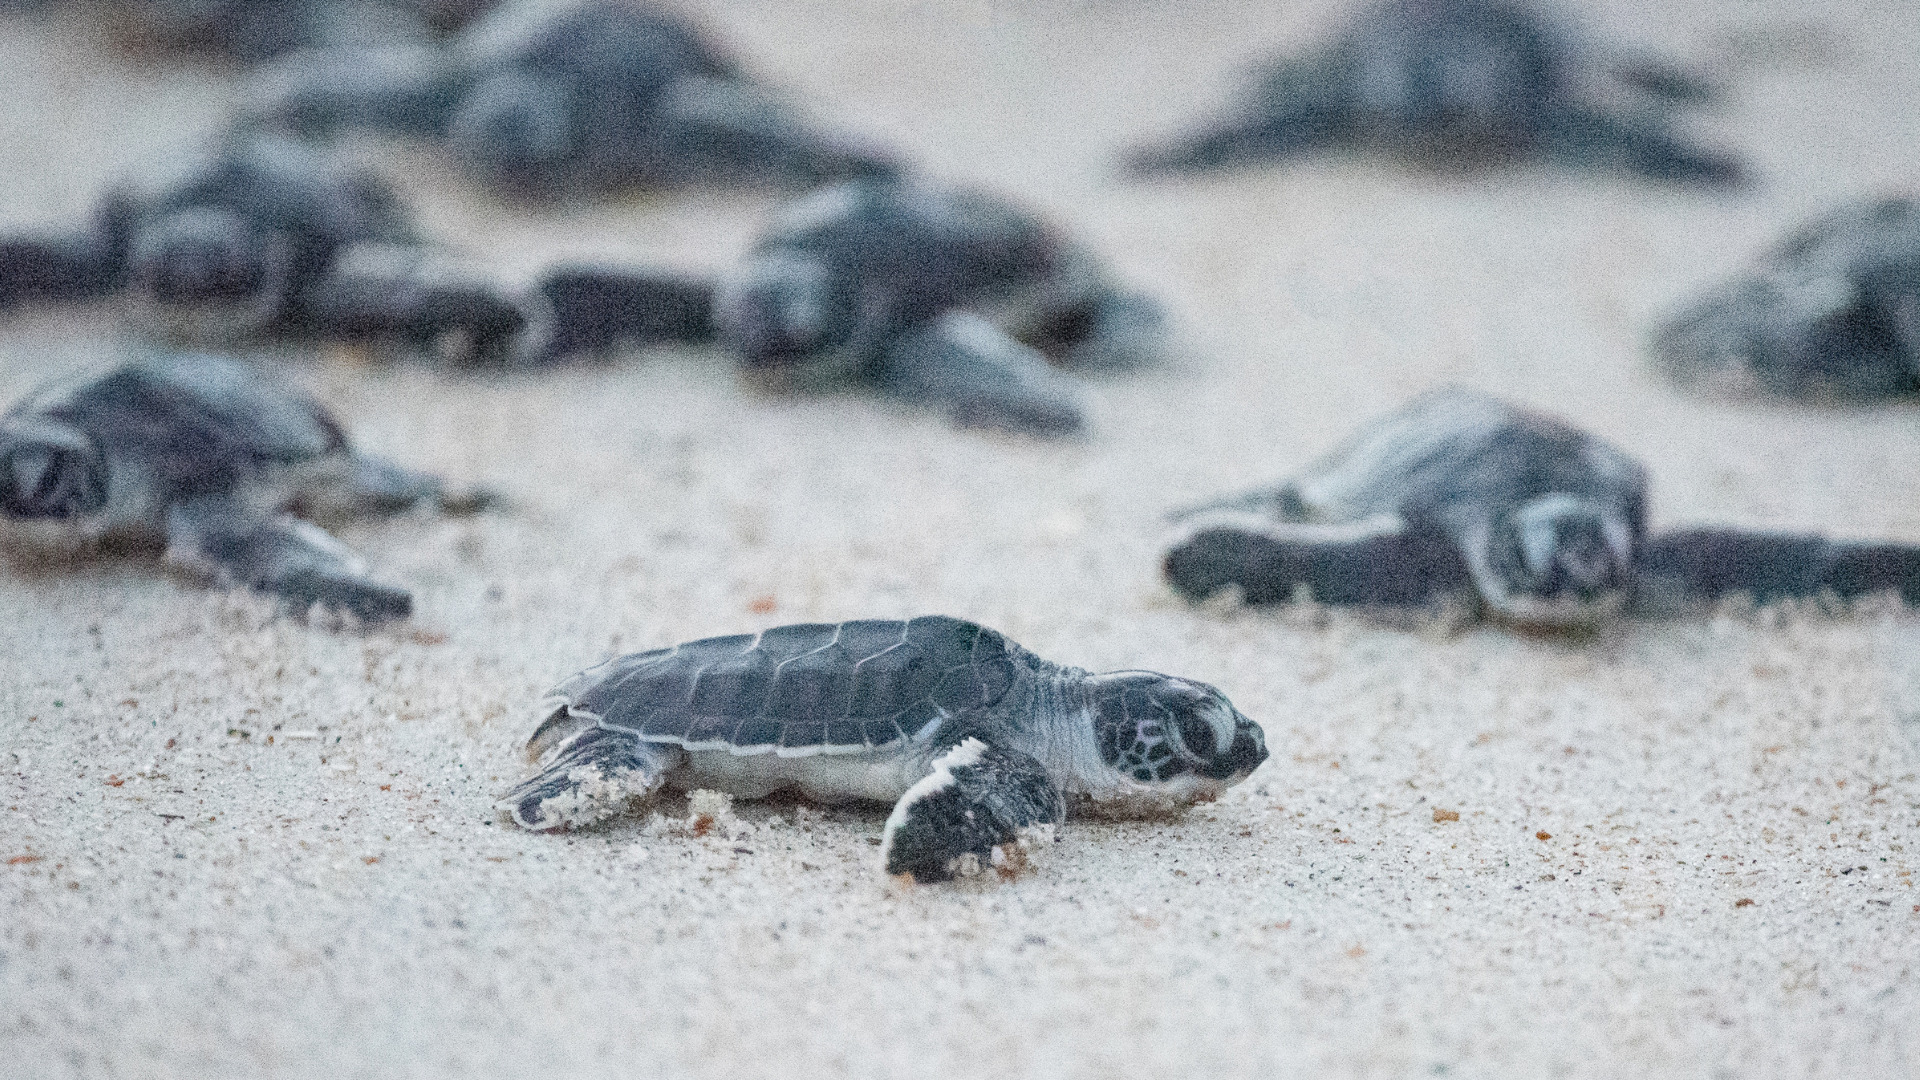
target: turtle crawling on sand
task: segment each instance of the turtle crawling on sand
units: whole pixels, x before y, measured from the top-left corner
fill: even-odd
[[[429,41],[481,15],[495,0],[70,0],[64,5],[99,15],[113,33],[132,45],[218,51],[243,61],[259,61],[299,48],[327,45],[391,43],[398,41]]]
[[[315,51],[290,57],[261,78],[259,118],[311,136],[346,129],[372,129],[443,139],[480,180],[519,195],[541,197],[584,196],[623,186],[708,182],[806,186],[849,176],[892,172],[885,156],[810,126],[779,95],[751,80],[686,20],[645,0],[517,0],[502,6],[443,46]]]
[[[1753,272],[1712,290],[1669,319],[1654,335],[1652,347],[1659,364],[1682,384],[1724,393],[1758,392],[1804,399],[1864,399],[1920,392],[1920,200],[1889,198],[1844,206],[1803,227],[1765,257]]]
[[[722,277],[711,305],[716,336],[750,371],[772,382],[801,390],[860,385],[945,410],[957,423],[1052,435],[1076,432],[1083,423],[1078,386],[1060,371],[1118,372],[1151,364],[1167,349],[1160,307],[1154,299],[1121,287],[1093,254],[1032,213],[993,194],[914,181],[868,180],[832,185],[800,197],[782,209],[742,262]],[[602,266],[578,270],[574,288],[644,298],[626,306],[635,311],[673,310],[654,271]],[[582,302],[564,335],[590,345],[619,336],[611,321],[607,333],[595,334]]]
[[[1907,603],[1920,603],[1920,547],[1832,541],[1822,538],[1705,528],[1649,535],[1646,526],[1647,481],[1644,467],[1604,441],[1559,421],[1471,391],[1451,389],[1429,393],[1370,425],[1300,476],[1280,486],[1187,512],[1162,568],[1179,593],[1198,600],[1233,586],[1251,603],[1285,602],[1304,594],[1321,603],[1392,609],[1470,605],[1511,623],[1548,627],[1587,626],[1620,612],[1653,615],[1698,609],[1734,593],[1762,601],[1833,593],[1842,599],[1895,590]]]
[[[1165,346],[1158,303],[1118,286],[1094,255],[1022,207],[985,193],[903,181],[855,181],[820,189],[786,206],[742,262],[722,279],[713,307],[718,338],[753,372],[801,388],[859,384],[945,409],[957,422],[1050,434],[1074,432],[1082,423],[1077,388],[1056,370],[1105,371],[1135,368],[1160,358]]]
[[[1675,109],[1713,96],[1705,81],[1656,57],[1601,53],[1525,3],[1508,0],[1384,0],[1364,8],[1340,36],[1317,52],[1272,64],[1231,114],[1174,143],[1137,150],[1128,159],[1129,168],[1144,173],[1192,171],[1289,157],[1331,146],[1378,146],[1418,160],[1451,165],[1526,158],[1584,166],[1611,166],[1666,180],[1720,182],[1738,179],[1741,170],[1733,160],[1687,144],[1671,130]]]
[[[467,361],[502,356],[518,346],[534,317],[528,299],[421,242],[393,192],[378,178],[292,141],[273,137],[237,137],[152,186],[129,185],[106,196],[87,226],[67,232],[0,237],[0,309],[16,302],[78,300],[127,293],[143,323],[174,344],[227,344],[288,337],[395,342]]]
[[[159,356],[124,365],[88,381],[44,387],[0,416],[0,535],[14,551],[72,552],[94,547],[161,548],[167,562],[233,587],[244,587],[277,596],[302,612],[317,604],[371,623],[408,616],[412,607],[407,591],[371,580],[361,559],[307,518],[330,521],[393,514],[420,508],[469,513],[489,501],[480,493],[451,494],[439,480],[353,450],[338,424],[313,400],[268,380],[236,361],[205,355]]]
[[[1045,662],[993,630],[950,617],[792,625],[618,657],[571,677],[548,696],[526,748],[541,770],[503,796],[500,806],[522,827],[539,830],[591,824],[664,787],[758,797],[789,788],[817,801],[894,803],[883,833],[882,858],[886,873],[940,881],[988,863],[1030,829],[1058,824],[1069,810],[1124,817],[1166,812],[1213,797],[1247,777],[1267,756],[1262,730],[1210,685],[1139,670],[1097,674]]]

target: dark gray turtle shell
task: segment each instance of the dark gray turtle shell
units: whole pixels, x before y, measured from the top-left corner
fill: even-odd
[[[1495,513],[1551,492],[1574,493],[1617,505],[1637,536],[1644,532],[1647,479],[1644,467],[1611,445],[1556,418],[1518,408],[1490,396],[1458,388],[1443,388],[1426,394],[1364,429],[1278,495],[1284,517],[1321,521],[1355,521],[1380,513],[1398,514],[1415,528],[1469,511]]]
[[[134,463],[163,502],[194,496],[226,493],[269,467],[295,463],[347,451],[347,439],[338,425],[314,400],[264,379],[238,362],[210,355],[190,354],[130,363],[80,385],[31,397],[0,417],[0,449],[5,449],[9,429],[51,423],[69,426],[91,437],[110,461]]]
[[[137,248],[142,231],[183,212],[212,208],[230,212],[260,231],[281,235],[292,245],[294,281],[288,283],[289,298],[325,270],[338,252],[352,243],[375,240],[401,244],[418,244],[418,236],[392,188],[377,174],[291,140],[267,136],[237,136],[215,147],[187,171],[146,189],[129,189],[111,195],[102,216],[124,218],[108,226]]]
[[[1062,239],[1040,218],[1012,202],[984,192],[889,180],[852,181],[817,193],[791,206],[787,217],[756,245],[755,256],[791,250],[820,260],[858,291],[885,293],[889,317],[904,321],[925,318],[947,308],[972,302],[991,292],[1017,289],[1054,269],[1062,248]]]
[[[1798,230],[1749,272],[1712,289],[1667,319],[1650,342],[1657,362],[1683,385],[1710,390],[1755,391],[1807,399],[1862,399],[1920,392],[1920,199],[1886,198],[1841,206]]]
[[[759,633],[710,638],[616,658],[579,674],[552,692],[572,716],[635,732],[648,741],[680,744],[691,750],[861,752],[905,743],[942,718],[990,709],[1003,701],[1025,674],[1045,664],[996,631],[949,617],[931,616],[904,621],[872,620],[783,626]]]

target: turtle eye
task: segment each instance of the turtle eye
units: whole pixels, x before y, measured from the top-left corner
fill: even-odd
[[[1204,760],[1213,757],[1218,751],[1216,734],[1212,725],[1196,715],[1188,714],[1179,719],[1179,734],[1184,745],[1190,755]]]

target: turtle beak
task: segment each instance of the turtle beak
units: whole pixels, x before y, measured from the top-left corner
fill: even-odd
[[[1265,761],[1269,754],[1264,742],[1264,733],[1257,724],[1236,713],[1236,727],[1233,739],[1226,752],[1215,756],[1205,771],[1205,775],[1218,780],[1237,781],[1249,775]]]

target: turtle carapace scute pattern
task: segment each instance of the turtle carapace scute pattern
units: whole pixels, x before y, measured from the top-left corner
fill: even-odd
[[[524,345],[540,310],[538,303],[422,243],[393,192],[378,177],[290,140],[239,135],[150,186],[129,185],[106,196],[88,226],[68,231],[0,237],[0,310],[14,303],[85,300],[123,293],[146,330],[172,345],[227,345],[288,338],[388,342],[466,362],[496,361]]]
[[[1809,400],[1857,400],[1912,395],[1920,390],[1920,200],[1887,198],[1843,206],[1804,226],[1773,250],[1751,271],[1709,291],[1667,319],[1652,337],[1652,351],[1660,367],[1684,386],[1726,395],[1759,394]]]
[[[1245,778],[1267,757],[1263,732],[1211,685],[1142,671],[1095,674],[1046,662],[993,630],[951,617],[791,625],[618,657],[571,677],[548,696],[526,748],[540,770],[503,796],[500,806],[519,825],[536,831],[590,825],[665,787],[760,797],[785,789],[822,802],[866,801],[895,804],[882,838],[884,870],[923,881],[943,880],[990,863],[994,848],[1012,844],[1030,827],[1057,825],[1069,811],[1119,815],[1163,812],[1208,799]]]
[[[369,578],[364,562],[315,523],[388,515],[423,508],[464,514],[490,501],[482,492],[452,493],[437,479],[354,450],[340,426],[313,400],[265,378],[238,361],[202,354],[151,356],[81,381],[47,386],[0,415],[0,539],[17,554],[82,552],[90,548],[164,549],[166,563],[227,585],[273,594],[301,613],[317,605],[371,624],[410,615],[412,598],[405,590]]]
[[[1060,371],[1123,371],[1156,361],[1166,349],[1158,303],[1118,285],[1096,256],[1032,213],[993,194],[914,181],[854,181],[815,191],[784,208],[741,263],[721,279],[714,314],[718,338],[749,369],[796,386],[862,385],[943,409],[959,423],[1049,434],[1069,433],[1083,425],[1078,390]]]
[[[1676,110],[1712,97],[1708,81],[1656,56],[1606,50],[1584,41],[1538,9],[1515,0],[1385,0],[1364,7],[1332,42],[1310,53],[1273,62],[1230,114],[1183,138],[1133,151],[1125,161],[1135,173],[1187,172],[1291,157],[1335,147],[1378,147],[1422,163],[1452,166],[1521,159],[1620,169],[1663,180],[1712,183],[1737,181],[1742,169],[1732,159],[1689,144],[1673,130]]]
[[[1514,624],[1552,628],[1590,626],[1617,614],[1660,615],[1696,611],[1737,593],[1764,601],[1832,594],[1844,599],[1891,590],[1910,603],[1920,602],[1920,548],[1706,527],[1649,535],[1646,522],[1647,482],[1644,467],[1604,441],[1563,422],[1469,390],[1447,389],[1428,393],[1371,424],[1297,477],[1279,486],[1183,513],[1162,569],[1176,592],[1196,601],[1233,587],[1249,603],[1278,603],[1306,596],[1320,603],[1380,609],[1476,609]]]
[[[622,187],[694,184],[805,187],[846,177],[889,174],[896,168],[887,154],[812,126],[778,93],[755,82],[688,20],[646,0],[511,0],[443,45],[350,50],[318,50],[289,57],[260,76],[253,119],[310,136],[355,129],[381,130],[441,140],[477,179],[501,191],[536,199],[586,197]]]

